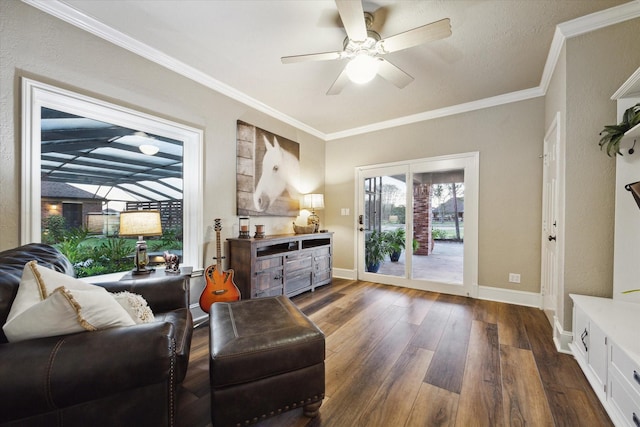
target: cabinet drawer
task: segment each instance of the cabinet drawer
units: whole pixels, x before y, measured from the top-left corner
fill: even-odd
[[[618,378],[618,373],[613,373],[610,377],[609,385],[610,401],[616,409],[626,426],[633,427],[640,427],[640,407],[639,396],[627,386],[623,385],[626,381]]]
[[[283,259],[280,255],[276,257],[262,258],[257,259],[255,263],[257,272],[271,268],[278,267],[282,266]]]
[[[286,293],[289,294],[298,290],[305,288],[310,288],[311,286],[312,277],[311,272],[307,272],[299,275],[291,276],[287,276],[286,285]]]
[[[308,256],[287,256],[286,264],[286,268],[288,275],[292,272],[303,270],[310,270],[312,265],[312,260],[311,256],[307,255]]]
[[[621,377],[625,379],[633,390],[637,393],[640,399],[640,367],[623,351],[620,348],[616,343],[612,343],[611,348],[611,363],[613,368],[618,370]]]

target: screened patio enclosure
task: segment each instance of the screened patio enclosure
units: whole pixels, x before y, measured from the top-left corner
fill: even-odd
[[[95,223],[95,215],[105,215],[105,221],[112,221],[111,217],[124,210],[160,209],[164,228],[182,228],[183,172],[183,142],[178,141],[120,126],[47,108],[41,108],[41,174],[42,218],[55,214],[65,216],[65,208],[69,218],[81,216],[82,226],[88,226],[91,220]],[[78,220],[74,220],[72,224],[77,225]]]

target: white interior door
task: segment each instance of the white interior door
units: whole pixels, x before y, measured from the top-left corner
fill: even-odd
[[[543,309],[553,327],[557,315],[557,309],[560,263],[559,239],[560,235],[560,220],[559,215],[560,211],[560,176],[559,172],[560,152],[559,113],[548,130],[544,140],[543,169],[543,202],[542,225],[542,255],[541,288]]]

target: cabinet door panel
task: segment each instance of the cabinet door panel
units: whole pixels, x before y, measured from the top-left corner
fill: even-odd
[[[330,270],[331,266],[331,260],[330,256],[317,256],[314,260],[315,268],[316,272],[322,272],[320,271]]]
[[[280,289],[280,293],[282,293],[283,281],[283,272],[282,268],[276,268],[272,269],[269,269],[262,271],[257,272],[256,276],[255,285],[255,294],[265,291],[272,288],[276,288]]]
[[[575,356],[581,356],[584,361],[588,361],[587,354],[589,346],[589,320],[585,313],[577,305],[574,308],[573,340],[575,344],[575,349],[580,353]]]
[[[607,378],[607,346],[606,337],[603,331],[598,326],[595,322],[589,321],[590,345],[589,352],[589,364],[602,385],[606,384]]]

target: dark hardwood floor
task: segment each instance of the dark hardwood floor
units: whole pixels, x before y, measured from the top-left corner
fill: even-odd
[[[613,426],[572,356],[557,352],[552,341],[552,330],[543,312],[538,309],[358,281],[335,279],[332,284],[291,299],[326,333],[326,397],[315,420],[304,417],[300,408],[256,424],[263,427],[379,426]],[[211,426],[208,366],[208,326],[204,325],[194,331],[189,372],[178,393],[178,425],[185,427]]]

